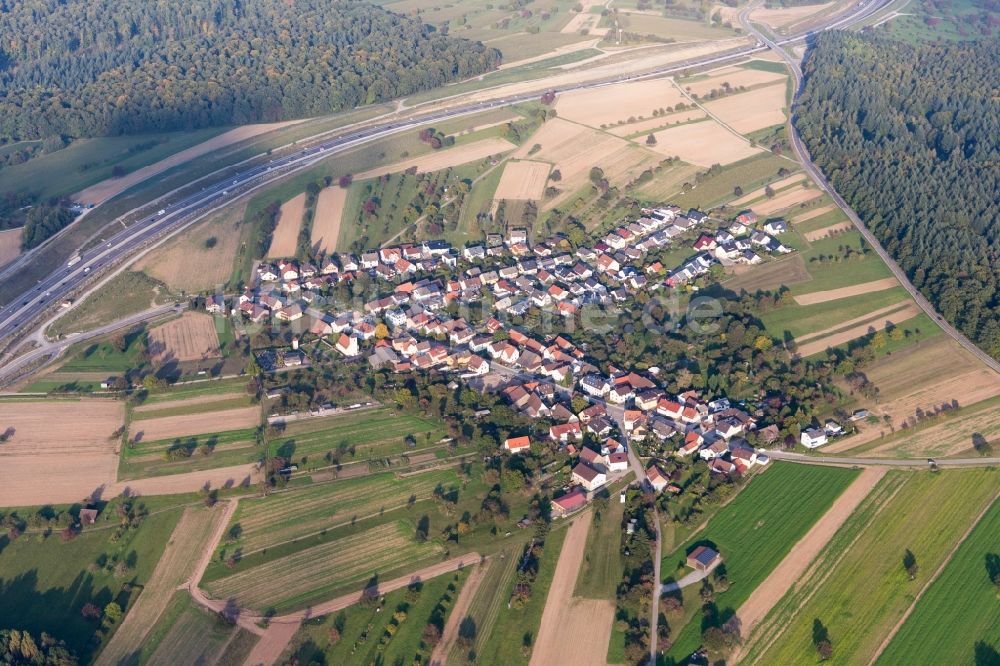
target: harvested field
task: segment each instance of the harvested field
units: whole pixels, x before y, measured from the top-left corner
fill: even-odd
[[[683,161],[707,167],[717,163],[724,165],[739,161],[763,152],[762,150],[753,146],[747,141],[734,135],[721,125],[711,120],[687,124],[654,133],[657,143],[651,149],[665,156],[678,156]]]
[[[134,268],[165,284],[173,291],[199,292],[217,288],[227,282],[232,276],[234,263],[243,238],[242,227],[246,206],[245,201],[215,212],[165,243],[137,261]]]
[[[335,251],[338,237],[340,232],[343,211],[348,195],[349,189],[337,186],[324,188],[319,194],[311,231],[311,244],[315,250],[327,253]]]
[[[884,290],[899,286],[895,276],[883,279],[841,288],[796,295],[794,299],[798,305],[810,305]]]
[[[745,636],[750,634],[757,623],[762,620],[787,591],[791,589],[834,535],[886,473],[886,468],[870,467],[863,470],[860,474],[835,501],[827,511],[794,546],[788,554],[771,572],[740,607],[736,614],[742,622],[742,630]]]
[[[530,663],[533,666],[562,663],[605,665],[614,617],[614,603],[611,599],[603,600],[577,599],[572,596],[576,581],[583,559],[592,518],[592,513],[588,511],[574,520],[567,533],[545,605]]]
[[[100,488],[114,484],[118,462],[116,451],[118,440],[110,436],[124,423],[123,402],[111,400],[60,401],[0,401],[0,429],[8,432],[9,438],[0,449],[0,459],[4,480],[0,487],[0,506],[26,506],[79,501]],[[39,473],[44,473],[44,483],[39,482]]]
[[[97,666],[111,666],[119,664],[130,655],[138,653],[169,603],[174,593],[194,572],[196,563],[212,533],[214,525],[224,514],[223,508],[190,507],[185,509],[152,575],[110,642],[96,661]]]
[[[400,523],[387,523],[256,566],[244,569],[207,585],[208,591],[217,598],[234,599],[242,607],[262,610],[272,606],[300,606],[315,599],[325,591],[352,584],[362,584],[377,573],[407,567],[443,552],[443,547],[434,543],[415,543],[411,530]],[[268,585],[260,585],[262,580],[270,581]]]
[[[832,235],[853,229],[853,223],[850,221],[844,221],[802,234],[807,241],[813,241],[822,239]]]
[[[251,463],[185,473],[131,480],[122,480],[108,487],[108,491],[104,496],[115,496],[127,490],[136,495],[165,495],[198,492],[206,486],[213,488],[248,487],[261,481],[261,474],[256,463]]]
[[[686,100],[669,79],[652,79],[654,80],[623,83],[591,90],[576,91],[558,95],[556,105],[558,117],[594,127],[605,125],[613,125],[630,117],[641,118],[651,118],[655,110],[672,106]]]
[[[6,265],[18,257],[21,251],[22,228],[16,228],[3,231],[0,231],[0,266]]]
[[[736,289],[744,289],[748,292],[753,293],[759,290],[771,291],[781,286],[790,286],[795,284],[810,281],[811,277],[800,254],[796,253],[788,257],[758,266],[739,265],[731,268],[733,277],[726,281],[727,286]]]
[[[617,136],[625,137],[640,133],[667,128],[672,125],[689,122],[695,120],[701,120],[707,117],[699,107],[687,110],[664,115],[632,123],[628,123],[609,128],[606,131]]]
[[[98,204],[157,174],[206,154],[254,137],[286,126],[303,122],[303,120],[294,120],[284,122],[265,124],[248,125],[228,131],[200,144],[179,152],[163,160],[137,170],[120,178],[113,178],[103,181],[72,195],[74,201]]]
[[[820,197],[823,195],[823,191],[816,187],[807,188],[799,186],[777,194],[772,198],[754,204],[753,210],[760,215],[770,215],[777,212],[785,210]]]
[[[236,409],[145,419],[132,424],[130,435],[140,441],[151,441],[256,427],[260,421],[260,406],[250,406]]]
[[[519,150],[515,157],[526,157],[533,143],[541,144],[541,150],[531,157],[553,163],[562,173],[561,187],[563,194],[546,201],[545,208],[554,206],[586,185],[591,167],[599,166],[612,184],[619,184],[636,176],[644,170],[658,164],[660,159],[655,153],[614,136],[557,117],[545,123]]]
[[[504,139],[494,137],[480,140],[450,148],[443,149],[427,154],[405,160],[392,165],[369,170],[356,175],[354,180],[361,180],[386,174],[400,172],[415,167],[419,173],[437,171],[467,163],[486,159],[514,150],[517,146]]]
[[[832,7],[836,3],[830,2],[825,4],[815,5],[803,5],[792,7],[775,8],[771,9],[762,7],[754,10],[750,15],[751,21],[763,23],[769,26],[777,28],[789,26],[806,18]]]
[[[543,195],[550,169],[549,164],[543,162],[525,161],[508,161],[505,167],[501,178],[493,199],[539,200]]]
[[[303,192],[281,205],[278,219],[267,254],[267,258],[279,258],[296,256],[298,236],[302,221],[307,195]]]
[[[767,86],[736,94],[732,94],[717,100],[704,103],[705,108],[735,130],[744,134],[768,127],[782,124],[787,120],[786,105],[787,86],[783,83]],[[760,74],[765,72],[755,72]]]
[[[678,84],[691,94],[701,97],[708,94],[713,90],[723,89],[723,84],[728,83],[733,89],[741,86],[748,87],[766,84],[788,79],[786,74],[752,69],[736,66],[729,66],[708,73],[709,77],[690,82],[678,79]],[[740,97],[748,93],[743,93]]]
[[[152,329],[148,332],[148,350],[153,364],[162,364],[172,361],[194,361],[221,357],[218,335],[217,336],[215,318],[210,315],[192,312],[186,312],[179,318]]]
[[[905,307],[890,313],[883,317],[869,315],[868,321],[837,332],[824,336],[820,333],[808,336],[809,342],[799,345],[797,354],[803,358],[823,351],[830,347],[836,347],[868,334],[873,329],[877,331],[885,328],[888,322],[897,325],[921,313],[920,309],[914,302],[909,302]]]
[[[815,218],[838,209],[837,204],[829,204],[829,205],[818,207],[795,216],[790,220],[794,223],[801,223]]]
[[[737,208],[744,207],[766,196],[766,187],[761,187],[729,203],[729,205]],[[784,189],[796,184],[805,182],[807,178],[803,173],[796,173],[781,179],[770,183],[769,186],[775,191]]]

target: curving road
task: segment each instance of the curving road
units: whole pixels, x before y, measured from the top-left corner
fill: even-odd
[[[1000,373],[1000,362],[982,350],[941,316],[934,307],[912,283],[907,275],[889,254],[861,219],[827,181],[821,171],[814,163],[795,126],[793,110],[789,133],[793,149],[807,173],[831,198],[845,213],[867,242],[890,269],[893,274],[923,311],[947,334],[976,358],[996,372]],[[741,26],[784,60],[791,70],[795,79],[795,91],[793,103],[801,92],[804,78],[799,63],[784,50],[781,45],[786,42],[775,42],[755,27],[749,17],[750,13],[761,4],[759,0],[740,12],[739,19]]]
[[[110,264],[118,264],[141,248],[162,240],[168,234],[203,218],[210,211],[283,177],[311,166],[339,152],[425,124],[472,114],[495,107],[510,105],[538,98],[538,91],[502,99],[461,105],[404,119],[398,119],[327,137],[317,144],[283,157],[264,162],[264,155],[256,165],[249,165],[232,178],[207,187],[138,220],[99,246],[85,251],[73,265],[61,266],[29,292],[22,295],[0,311],[0,341],[10,341],[30,327],[40,326],[42,317],[53,303],[79,291],[99,269]],[[588,82],[555,90],[555,92],[600,88],[624,81],[658,77],[683,71],[687,69],[739,59],[768,48],[760,44],[717,55],[693,59],[640,74]],[[857,5],[815,30],[825,30],[844,27],[863,20],[890,4],[892,0],[862,0]],[[779,44],[797,42],[812,32],[785,38]]]

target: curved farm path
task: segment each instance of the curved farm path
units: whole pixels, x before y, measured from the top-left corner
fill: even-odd
[[[829,541],[888,471],[886,467],[870,467],[865,469],[835,501],[829,509],[795,545],[787,555],[739,608],[737,614],[742,623],[744,636],[749,636],[755,627],[795,584]],[[739,652],[732,660],[737,664],[743,655]]]
[[[459,626],[466,616],[473,600],[489,568],[493,564],[491,560],[474,568],[465,583],[443,629],[441,639],[431,655],[430,662],[431,666],[444,666],[458,636]]]

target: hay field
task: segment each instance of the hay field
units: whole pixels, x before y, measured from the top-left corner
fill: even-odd
[[[134,268],[165,284],[173,291],[200,292],[215,288],[227,282],[232,275],[234,264],[242,238],[242,228],[246,205],[245,201],[237,205],[227,206],[169,240],[136,262]]]
[[[846,328],[841,325],[838,331],[824,335],[823,332],[812,336],[807,336],[809,341],[798,346],[798,354],[803,357],[822,352],[829,347],[836,347],[868,334],[873,330],[877,331],[884,330],[888,323],[898,325],[918,315],[922,312],[916,304],[911,302],[902,308],[883,316],[877,316],[869,315],[869,320]]]
[[[281,205],[279,216],[266,257],[275,258],[294,257],[296,253],[299,230],[301,225],[306,201],[306,194],[303,192]]]
[[[20,227],[3,231],[0,231],[0,266],[6,265],[15,259],[20,255],[22,235],[23,231]]]
[[[791,208],[823,196],[823,191],[816,187],[807,188],[798,186],[777,194],[772,198],[754,204],[753,210],[760,215],[770,215],[777,212]]]
[[[787,80],[787,75],[780,73],[749,69],[737,66],[729,66],[710,72],[708,78],[688,82],[681,80],[677,81],[687,92],[700,97],[708,94],[714,89],[721,89],[726,82],[733,88],[741,86],[748,87]]]
[[[171,361],[194,361],[222,357],[214,318],[210,315],[192,312],[186,312],[179,318],[152,329],[148,332],[148,351],[153,363],[162,364]]]
[[[650,118],[655,110],[673,106],[686,100],[668,78],[624,83],[588,90],[575,91],[558,95],[555,107],[559,117],[594,127],[614,124],[632,117]]]
[[[762,149],[752,146],[749,142],[734,135],[721,125],[713,121],[710,120],[683,125],[654,133],[657,143],[651,149],[665,156],[679,156],[681,160],[705,167],[718,163],[723,165],[733,163],[764,152]]]
[[[787,118],[785,105],[786,99],[786,86],[783,82],[740,93],[729,95],[720,99],[703,103],[705,108],[735,130],[744,134],[768,127],[783,124]]]
[[[128,189],[134,185],[174,167],[206,154],[271,131],[302,122],[304,120],[293,120],[277,123],[248,125],[225,132],[209,140],[175,154],[151,165],[139,169],[120,178],[111,178],[89,187],[71,196],[74,201],[98,204]]]
[[[895,276],[841,288],[795,295],[794,299],[798,305],[810,305],[884,290],[900,286]]]
[[[545,162],[528,161],[509,161],[505,166],[501,178],[494,195],[494,199],[536,200],[542,198],[551,166]]]
[[[585,553],[588,533],[591,527],[592,512],[588,511],[576,519],[568,529],[545,605],[530,662],[531,666],[564,663],[598,666],[605,665],[614,617],[614,602],[609,599],[585,599],[573,597],[573,592]]]
[[[0,401],[0,431],[7,431],[9,439],[0,446],[0,467],[3,471],[3,481],[0,485],[0,506],[25,506],[79,501],[101,487],[106,487],[115,481],[118,462],[116,450],[119,441],[110,437],[124,422],[124,405],[118,400]]]
[[[211,536],[216,522],[224,515],[223,508],[218,506],[211,510],[201,507],[189,507],[185,509],[170,538],[149,580],[144,586],[141,594],[96,662],[96,666],[111,666],[121,663],[129,655],[136,654],[140,651],[150,632],[168,606],[175,591],[194,573],[197,560]]]
[[[250,406],[241,408],[153,418],[132,421],[130,435],[140,441],[151,441],[256,427],[260,421],[260,406]]]
[[[311,243],[314,249],[320,251],[328,253],[335,251],[342,222],[342,217],[349,190],[338,186],[324,188],[319,194],[316,209],[311,231]]]
[[[285,556],[257,566],[243,569],[234,574],[208,583],[206,588],[215,598],[234,599],[242,607],[262,610],[271,606],[300,605],[305,601],[315,599],[326,589],[330,590],[353,584],[362,585],[376,574],[404,568],[441,553],[444,548],[432,542],[416,543],[411,532],[403,523],[391,522]]]
[[[354,180],[361,180],[378,176],[385,174],[405,171],[412,167],[416,167],[418,173],[423,173],[437,171],[467,163],[482,160],[514,150],[517,146],[507,140],[494,137],[471,142],[450,148],[442,149],[383,167],[369,170],[356,175]]]
[[[628,123],[607,129],[606,131],[617,136],[625,137],[655,130],[667,128],[672,125],[703,119],[707,117],[701,109],[694,108],[664,115],[632,123]]]

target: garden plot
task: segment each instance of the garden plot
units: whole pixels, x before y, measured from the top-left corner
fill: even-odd
[[[270,246],[267,253],[267,258],[279,258],[296,256],[298,237],[306,202],[306,194],[303,192],[281,205],[276,227],[273,233]]]
[[[171,361],[198,361],[222,356],[214,316],[187,311],[179,318],[150,330],[148,336],[148,350],[153,364],[161,364]]]

